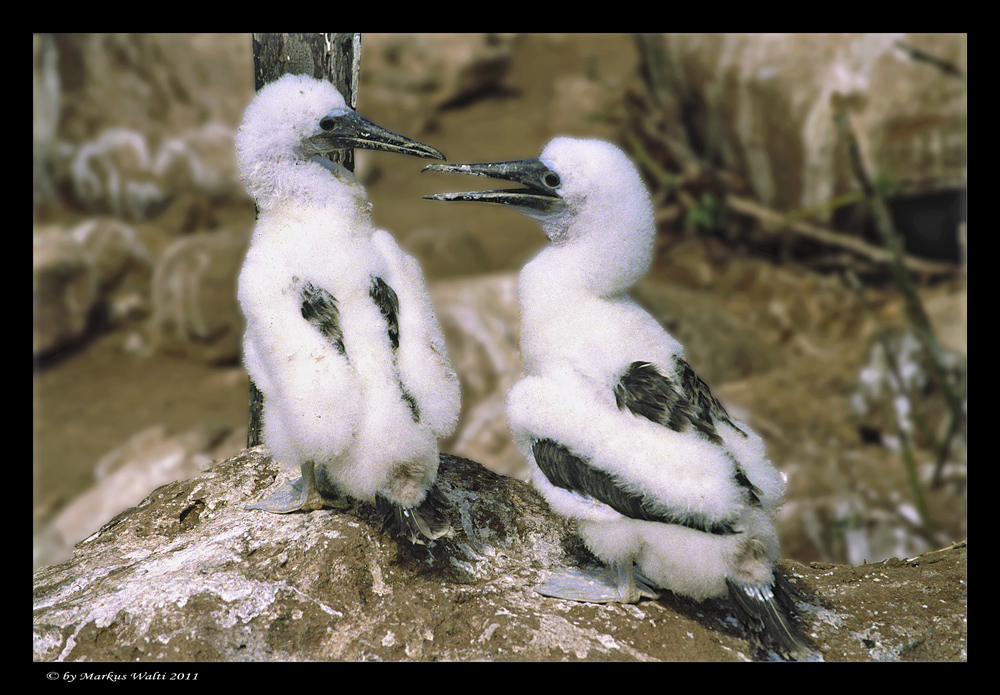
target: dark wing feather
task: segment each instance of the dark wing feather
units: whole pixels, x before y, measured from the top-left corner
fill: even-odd
[[[651,363],[640,361],[632,362],[613,389],[617,406],[675,431],[682,432],[692,426],[714,444],[721,445],[723,441],[716,430],[716,421],[726,422],[743,435],[748,436],[734,424],[719,401],[712,396],[709,388],[683,359],[675,358],[678,379],[673,379],[663,374]],[[746,489],[750,503],[760,506],[760,490],[750,482],[733,458],[734,480],[742,487]]]
[[[615,400],[619,409],[627,408],[635,414],[678,432],[684,432],[690,425],[703,434],[712,444],[721,444],[722,440],[715,428],[715,419],[732,424],[725,409],[712,395],[707,386],[684,360],[678,360],[677,369],[678,378],[672,379],[648,362],[633,362],[614,386]]]
[[[388,336],[392,350],[397,352],[400,342],[400,335],[398,318],[399,314],[399,305],[398,296],[391,286],[380,277],[373,277],[369,293],[386,322]],[[409,408],[414,422],[420,422],[420,411],[416,400],[404,387],[400,380],[399,385],[403,399]]]
[[[342,355],[346,355],[343,339],[343,334],[339,324],[339,311],[336,300],[329,292],[308,282],[300,290],[301,312],[303,318],[316,327],[320,332],[335,348]]]
[[[368,289],[368,294],[372,299],[385,320],[386,328],[389,334],[389,344],[394,352],[399,349],[399,297],[386,281],[379,277],[372,277],[372,286]],[[420,408],[417,404],[417,399],[403,387],[403,382],[399,381],[399,387],[414,422],[420,422]]]
[[[670,378],[660,373],[655,366],[647,362],[637,361],[630,364],[628,368],[614,388],[614,393],[619,410],[627,408],[635,414],[676,431],[684,431],[691,420],[691,409],[689,404]],[[712,428],[709,437],[718,444],[721,440]]]
[[[734,478],[737,483],[746,490],[748,500],[751,506],[761,507],[760,495],[762,494],[760,489],[758,488],[750,481],[734,459],[735,469]]]
[[[401,397],[407,405],[410,410],[413,421],[419,423],[420,421],[420,410],[415,398],[406,390],[401,381],[400,380],[399,385],[401,392]]]
[[[541,439],[534,443],[532,449],[537,464],[550,483],[558,487],[586,495],[605,503],[626,517],[634,519],[680,525],[718,535],[735,533],[733,523],[727,520],[715,521],[688,514],[672,514],[657,507],[647,496],[625,489],[609,474],[590,465],[584,458],[574,455],[565,447],[551,439]]]
[[[373,277],[369,293],[387,323],[389,339],[393,351],[398,349],[400,339],[398,319],[399,307],[398,297],[394,290],[381,278]]]
[[[715,421],[726,422],[746,437],[746,433],[737,428],[719,401],[712,396],[709,388],[683,359],[675,358],[676,380],[663,374],[651,363],[640,361],[631,363],[614,388],[616,403],[620,409],[627,408],[635,414],[679,432],[685,431],[689,424],[717,445],[723,443],[715,427]]]
[[[693,421],[696,427],[701,430],[699,423],[706,423],[714,430],[711,423],[713,417],[719,421],[725,422],[746,437],[746,433],[739,429],[732,420],[722,405],[712,394],[708,386],[697,374],[685,360],[675,356],[675,365],[681,381],[681,387],[686,399],[694,405],[695,417]]]

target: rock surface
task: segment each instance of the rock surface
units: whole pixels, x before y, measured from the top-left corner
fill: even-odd
[[[704,157],[745,178],[760,203],[781,211],[825,205],[834,197],[855,189],[850,170],[845,166],[843,144],[832,117],[837,99],[844,99],[852,108],[852,122],[871,167],[882,176],[905,182],[921,182],[925,190],[964,188],[966,179],[967,141],[967,82],[954,74],[913,58],[904,47],[910,46],[948,62],[963,74],[967,71],[967,38],[966,34],[870,33],[681,34],[638,36],[664,105],[660,112],[666,132],[679,136],[687,127],[686,141],[701,144]]]
[[[37,661],[344,660],[743,660],[759,656],[737,626],[725,600],[697,603],[673,596],[629,606],[580,604],[544,598],[530,590],[552,568],[589,560],[570,526],[551,516],[538,495],[526,483],[497,475],[469,460],[443,455],[440,482],[452,505],[453,536],[428,547],[400,545],[379,532],[370,507],[277,516],[243,509],[283,473],[263,448],[254,448],[221,462],[197,478],[165,485],[79,545],[72,561],[38,570],[33,577],[33,659]],[[859,566],[785,563],[783,568],[802,593],[803,625],[827,660],[966,660],[967,549],[964,543],[923,557]]]
[[[158,262],[152,285],[154,315],[150,332],[155,349],[171,354],[209,363],[238,363],[241,355],[244,321],[236,296],[237,280],[252,232],[252,227],[242,226],[237,228],[219,228],[210,232],[186,235],[171,243]]]
[[[33,568],[65,562],[73,556],[73,546],[97,531],[120,512],[141,502],[149,493],[165,484],[194,477],[210,466],[214,459],[224,458],[241,450],[246,444],[246,429],[231,431],[224,425],[214,426],[203,424],[181,434],[169,436],[165,425],[158,425],[142,430],[122,445],[102,457],[95,466],[93,485],[62,507],[49,522],[41,524],[33,533]]]
[[[358,108],[361,113],[370,108],[403,115],[412,123],[406,132],[423,130],[439,108],[459,105],[492,93],[503,93],[503,79],[509,69],[513,50],[519,38],[517,34],[480,33],[476,34],[444,34],[385,33],[362,35],[361,80]]]
[[[449,356],[462,384],[462,412],[454,434],[441,444],[446,451],[475,460],[494,472],[523,479],[526,475],[526,464],[509,434],[505,410],[505,395],[523,374],[518,346],[517,273],[500,273],[428,282],[428,288],[448,346]]]

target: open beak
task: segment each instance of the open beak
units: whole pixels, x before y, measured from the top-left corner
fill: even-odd
[[[336,150],[357,148],[395,152],[417,157],[445,160],[445,156],[437,149],[389,131],[369,121],[350,109],[345,108],[333,111],[320,120],[320,126],[323,132],[307,139],[304,143],[312,153],[321,154]]]
[[[516,161],[475,164],[432,164],[425,167],[422,171],[452,172],[512,181],[516,183],[523,184],[524,188],[479,191],[425,195],[425,199],[448,201],[472,201],[497,203],[544,213],[554,212],[566,206],[558,191],[561,184],[559,175],[537,158]]]

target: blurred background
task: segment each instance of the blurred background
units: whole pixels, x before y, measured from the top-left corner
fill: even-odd
[[[687,348],[688,359],[730,411],[762,435],[789,488],[778,522],[786,558],[856,563],[912,555],[966,538],[966,284],[967,36],[962,34],[656,34],[364,34],[357,111],[378,124],[441,149],[453,163],[534,157],[554,135],[594,136],[620,144],[640,167],[657,207],[658,242],[654,267],[633,293]],[[247,377],[240,363],[241,319],[234,286],[253,225],[254,207],[234,173],[233,135],[254,92],[249,34],[34,34],[33,53],[33,566],[65,561],[77,542],[164,483],[195,475],[246,446]],[[535,223],[510,209],[423,201],[421,195],[474,186],[476,181],[420,172],[422,160],[358,150],[356,172],[369,189],[375,220],[423,265],[464,394],[459,430],[442,447],[504,474],[524,477],[524,464],[509,439],[502,396],[518,378],[516,272],[545,242]],[[852,138],[906,245],[905,267],[934,336],[914,322],[850,163]]]

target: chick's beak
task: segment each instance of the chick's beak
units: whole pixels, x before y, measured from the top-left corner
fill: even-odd
[[[423,171],[451,172],[511,181],[522,184],[524,188],[491,190],[425,195],[426,200],[492,202],[539,212],[553,212],[563,208],[565,204],[558,191],[562,183],[558,174],[537,158],[513,161],[475,164],[434,164],[426,166]]]
[[[350,109],[345,108],[333,111],[320,120],[321,133],[307,139],[303,144],[314,153],[321,154],[336,150],[356,148],[394,152],[422,158],[445,159],[444,155],[435,148],[390,131],[369,121]]]

